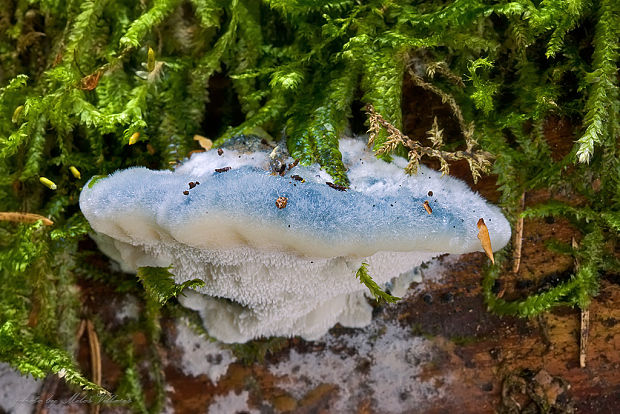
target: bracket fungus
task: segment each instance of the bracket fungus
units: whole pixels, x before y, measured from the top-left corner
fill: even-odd
[[[362,263],[366,263],[373,278],[380,285],[399,277],[424,261],[441,254],[481,251],[476,223],[483,217],[489,231],[493,250],[503,247],[509,240],[511,232],[509,224],[498,208],[487,203],[460,181],[424,167],[413,177],[405,173],[406,160],[395,156],[392,164],[380,160],[358,139],[341,139],[340,148],[350,181],[349,188],[333,188],[331,177],[316,165],[291,167],[281,175],[271,173],[269,152],[245,153],[230,149],[197,153],[174,171],[154,171],[140,167],[119,171],[84,187],[80,197],[80,208],[96,232],[94,236],[102,251],[119,262],[124,270],[133,271],[142,266],[171,266],[177,284],[198,277],[206,283],[178,298],[183,305],[199,311],[210,334],[224,342],[242,342],[258,337],[299,335],[307,339],[317,339],[336,323],[352,327],[362,327],[370,322],[372,310],[364,294],[368,292],[355,276]],[[274,200],[286,198],[286,208],[279,208]],[[188,183],[196,181],[201,184],[188,189]],[[424,208],[425,202],[432,208],[432,215]]]

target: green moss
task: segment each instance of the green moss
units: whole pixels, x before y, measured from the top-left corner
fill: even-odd
[[[272,354],[286,347],[289,343],[288,338],[275,337],[249,341],[242,344],[234,344],[230,345],[230,348],[236,358],[246,365],[250,365],[256,363],[263,363],[265,358],[268,354]]]
[[[411,334],[414,336],[421,336],[429,340],[433,339],[436,335],[433,334],[425,330],[424,329],[420,323],[414,323],[411,327]]]
[[[89,189],[93,187],[96,183],[98,181],[103,178],[107,177],[107,175],[95,175],[89,180],[88,185],[87,185]]]
[[[477,338],[474,336],[462,336],[456,335],[458,336],[453,336],[449,338],[451,342],[459,346],[465,346],[473,344],[478,342],[482,339]]]
[[[380,286],[374,281],[368,272],[367,268],[369,264],[365,263],[362,263],[362,266],[357,270],[356,275],[360,282],[366,286],[375,299],[379,302],[393,303],[399,300],[400,298],[393,296],[382,290]]]

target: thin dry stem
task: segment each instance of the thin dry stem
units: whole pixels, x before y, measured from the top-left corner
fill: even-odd
[[[54,224],[51,220],[43,216],[37,214],[31,213],[9,212],[0,212],[0,221],[7,221],[29,223],[34,223],[40,219],[44,225],[50,226]]]
[[[449,174],[449,166],[448,161],[454,161],[465,159],[468,163],[475,183],[480,177],[482,173],[489,171],[491,164],[489,160],[492,158],[492,154],[479,150],[473,150],[473,147],[465,151],[457,151],[453,152],[443,151],[438,148],[422,146],[419,142],[408,137],[377,113],[372,105],[368,104],[366,107],[370,125],[369,130],[369,147],[373,146],[377,135],[382,128],[386,130],[388,134],[387,139],[380,148],[376,149],[376,154],[385,154],[394,151],[400,144],[409,149],[409,163],[405,169],[408,174],[415,174],[418,169],[420,160],[422,156],[438,159],[441,165],[440,169],[443,174]],[[434,146],[438,146],[442,140],[441,135],[442,131],[437,124],[432,128],[428,135],[433,135],[432,141]]]
[[[100,344],[93,324],[90,320],[86,320],[86,329],[89,343],[92,369],[92,380],[96,385],[101,385],[102,375]],[[90,409],[90,414],[99,414],[100,406],[95,402]]]
[[[36,408],[35,406],[34,414],[47,414],[49,407],[47,403],[53,399],[60,381],[59,375],[49,375],[45,380],[41,389],[37,403]]]
[[[590,314],[589,309],[582,309],[581,312],[580,337],[580,367],[585,369],[586,363],[586,357],[588,340],[589,334],[589,330]]]
[[[442,100],[442,102],[448,104],[453,114],[457,120],[462,133],[465,139],[467,147],[467,151],[470,153],[477,144],[476,140],[474,138],[474,127],[473,123],[467,124],[463,116],[460,108],[452,96],[434,85],[425,81],[419,76],[415,72],[412,67],[408,67],[408,72],[414,84],[439,96]]]
[[[587,348],[589,335],[590,316],[589,309],[580,309],[580,342],[579,347],[580,351],[579,356],[580,367],[585,369],[586,363]],[[580,263],[576,257],[574,263],[575,269],[575,273],[579,272]],[[577,249],[579,247],[574,237],[572,237],[571,244],[573,249]]]
[[[514,252],[513,273],[517,274],[519,270],[520,266],[522,250],[523,233],[524,219],[520,213],[523,211],[525,203],[525,192],[523,192],[520,199],[520,205],[519,217],[516,224],[516,229],[514,241]]]
[[[426,72],[430,78],[434,78],[436,72],[438,73],[459,87],[464,88],[465,85],[461,77],[451,72],[447,63],[443,61],[439,61],[437,62],[433,62],[427,65]]]

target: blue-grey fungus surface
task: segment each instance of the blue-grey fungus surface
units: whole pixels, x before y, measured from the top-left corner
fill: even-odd
[[[262,336],[299,335],[307,339],[316,339],[338,322],[345,326],[360,327],[370,323],[371,309],[365,297],[366,289],[354,276],[363,261],[368,263],[370,272],[377,283],[384,284],[439,254],[481,251],[476,223],[482,217],[489,228],[493,250],[503,247],[510,239],[511,227],[498,208],[489,204],[462,182],[422,166],[417,175],[409,176],[404,171],[407,161],[396,156],[391,164],[377,159],[361,140],[341,139],[340,148],[350,181],[350,187],[341,192],[325,184],[333,179],[317,165],[293,167],[282,175],[271,173],[269,152],[242,153],[234,150],[212,151],[196,154],[174,171],[154,171],[141,167],[119,171],[84,188],[80,197],[80,207],[96,233],[94,237],[102,251],[120,263],[124,271],[134,271],[141,266],[171,266],[178,283],[200,277],[206,285],[179,298],[184,305],[199,311],[210,334],[225,342],[242,342]],[[287,199],[286,208],[278,208],[275,202],[280,196]],[[433,208],[429,215],[424,207],[425,200]],[[200,182],[190,189],[188,182]]]

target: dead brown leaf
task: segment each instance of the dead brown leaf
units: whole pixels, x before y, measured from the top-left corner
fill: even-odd
[[[207,151],[211,149],[213,145],[213,142],[209,139],[203,136],[199,135],[194,135],[193,139],[199,142],[200,146],[206,150]]]
[[[480,218],[477,224],[479,231],[477,236],[481,242],[481,244],[485,252],[494,265],[494,258],[488,229],[483,219],[484,218]]]

